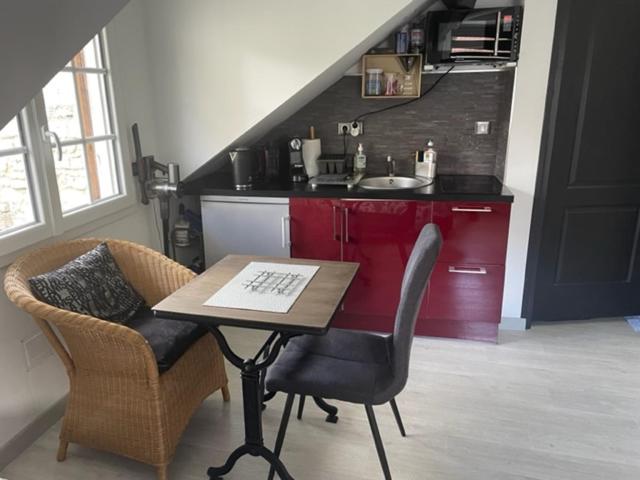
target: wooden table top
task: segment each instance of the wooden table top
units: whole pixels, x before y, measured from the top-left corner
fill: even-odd
[[[328,330],[331,321],[350,285],[359,267],[358,263],[236,255],[229,255],[187,284],[153,307],[157,316],[171,319],[191,321],[206,325],[222,325],[297,333],[323,334]],[[268,262],[299,265],[315,265],[320,267],[287,314],[206,306],[202,304],[233,278],[251,262]]]

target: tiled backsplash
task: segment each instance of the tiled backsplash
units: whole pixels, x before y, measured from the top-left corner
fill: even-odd
[[[348,137],[348,153],[354,153],[358,142],[363,142],[368,159],[368,172],[373,173],[384,173],[386,156],[391,155],[396,160],[398,173],[413,174],[413,157],[416,150],[424,148],[426,138],[432,138],[439,153],[438,173],[494,175],[503,178],[510,117],[514,71],[499,71],[487,73],[452,73],[425,97],[411,104],[364,118],[364,135],[356,138]],[[290,136],[307,137],[309,125],[315,126],[317,135],[322,141],[322,153],[343,153],[343,138],[337,134],[337,123],[350,121],[364,113],[403,102],[399,100],[380,99],[364,100],[360,97],[360,77],[349,76],[343,78],[265,136],[261,142],[280,141]],[[491,135],[475,135],[476,121],[492,121]],[[438,75],[424,75],[423,90],[429,87],[438,79]]]

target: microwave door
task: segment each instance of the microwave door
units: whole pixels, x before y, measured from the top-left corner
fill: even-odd
[[[436,63],[452,61],[451,53],[453,49],[454,38],[456,34],[460,29],[464,22],[468,14],[467,12],[443,12],[443,16],[447,17],[446,21],[442,18],[436,20],[437,24],[432,24],[432,28],[437,28],[436,44],[433,46],[435,55],[433,59]]]
[[[486,10],[470,12],[466,17],[452,38],[451,58],[457,61],[489,60],[497,57],[500,49],[499,44],[499,28],[501,16],[501,10]]]

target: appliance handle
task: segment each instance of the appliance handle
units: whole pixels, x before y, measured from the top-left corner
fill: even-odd
[[[42,129],[43,140],[52,140],[55,145],[56,149],[58,150],[57,157],[58,162],[61,162],[63,158],[63,153],[60,138],[56,132],[48,130],[47,128],[43,126]]]
[[[347,245],[350,241],[349,228],[349,208],[345,206],[344,210],[345,226],[345,242]]]
[[[480,213],[492,213],[493,210],[492,207],[485,206],[485,207],[474,208],[462,207],[452,207],[451,210],[453,212]]]
[[[288,227],[287,229],[289,222],[290,224],[290,216],[284,216],[281,218],[282,236],[282,248],[285,249],[289,247],[291,247],[291,241],[288,234],[287,235]]]
[[[462,274],[485,275],[487,275],[487,269],[483,267],[473,268],[460,268],[453,266],[449,266],[448,269],[449,273]]]
[[[337,211],[339,207],[333,204],[332,209],[332,216],[333,236],[333,240],[336,241],[340,241],[340,238],[336,230],[336,225]]]
[[[494,46],[494,55],[497,57],[499,53],[499,43],[501,30],[502,16],[502,11],[499,10],[497,14],[496,34]]]

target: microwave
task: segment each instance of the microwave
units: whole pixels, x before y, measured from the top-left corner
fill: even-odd
[[[518,61],[523,13],[523,7],[505,7],[484,9],[432,11],[427,14],[425,27],[426,37],[426,63],[431,65],[463,63],[475,64],[480,63],[509,63]]]

